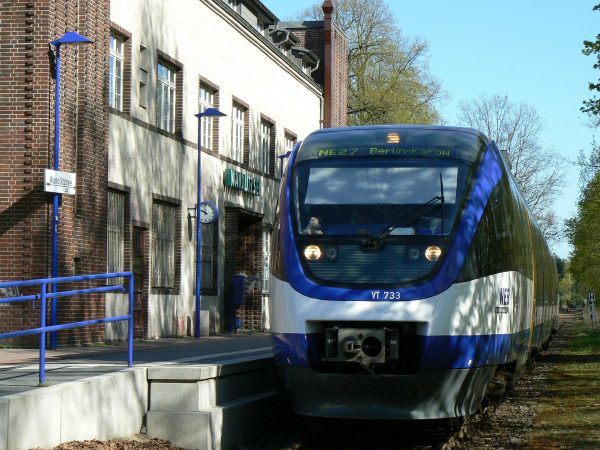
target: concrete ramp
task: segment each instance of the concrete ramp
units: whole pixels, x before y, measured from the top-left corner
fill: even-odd
[[[214,450],[227,450],[237,448],[240,444],[258,438],[271,420],[274,409],[278,407],[275,386],[275,369],[273,357],[231,361],[221,365],[208,365],[148,368],[149,406],[146,423],[148,436],[166,439],[178,446],[189,449]]]

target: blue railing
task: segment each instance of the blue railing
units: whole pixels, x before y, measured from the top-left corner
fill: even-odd
[[[36,334],[40,334],[39,384],[44,384],[45,376],[46,333],[55,332],[60,330],[76,328],[105,323],[128,320],[128,366],[132,368],[133,358],[133,291],[134,287],[133,274],[128,272],[111,273],[40,279],[0,283],[0,290],[4,289],[10,291],[14,288],[40,286],[40,293],[37,294],[0,298],[0,304],[6,303],[34,301],[40,300],[40,327],[0,334],[0,339],[4,339]],[[54,285],[69,282],[75,282],[114,278],[128,278],[129,314],[125,315],[47,326],[46,322],[47,308],[46,300],[83,294],[115,292],[126,292],[125,286],[115,285],[56,292],[48,292],[48,285]]]

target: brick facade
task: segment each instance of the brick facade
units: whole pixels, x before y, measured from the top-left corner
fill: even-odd
[[[0,149],[2,156],[0,203],[0,279],[4,281],[47,277],[50,273],[52,196],[43,192],[44,169],[52,166],[54,146],[54,50],[48,43],[68,31],[76,31],[93,40],[95,44],[80,46],[63,45],[61,50],[61,125],[60,171],[77,172],[77,196],[64,195],[60,206],[59,239],[59,276],[106,272],[106,201],[108,114],[106,104],[108,67],[109,3],[101,0],[33,1],[3,2],[1,6],[0,59],[2,63],[0,89]],[[103,296],[59,299],[58,322],[90,319],[105,315]],[[2,332],[37,326],[39,322],[39,310],[30,303],[17,304],[0,308],[0,328]],[[102,340],[103,326],[59,332],[59,344],[78,344]],[[28,340],[37,343],[37,336]]]
[[[332,35],[333,48],[332,53],[331,91],[330,96],[330,115],[331,119],[330,127],[336,127],[345,126],[347,123],[346,119],[347,115],[347,95],[348,91],[347,87],[348,79],[348,45],[346,37],[337,25],[333,24]]]

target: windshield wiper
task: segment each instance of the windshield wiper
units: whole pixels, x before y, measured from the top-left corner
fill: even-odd
[[[444,235],[444,207],[445,201],[442,175],[440,172],[440,195],[432,198],[425,203],[417,206],[411,211],[410,211],[400,219],[398,224],[388,226],[383,230],[374,236],[367,239],[365,243],[368,247],[372,247],[395,230],[402,227],[405,224],[417,217],[417,213],[423,214],[427,211],[439,201],[441,206],[441,224],[442,226],[441,235]]]

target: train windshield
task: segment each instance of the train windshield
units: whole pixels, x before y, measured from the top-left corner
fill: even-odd
[[[375,161],[335,161],[317,161],[297,168],[295,180],[296,214],[297,226],[300,234],[347,235],[375,236],[387,230],[387,235],[448,235],[451,231],[457,215],[457,206],[462,199],[468,167],[458,161],[399,161],[394,163],[388,160],[383,163]]]
[[[460,160],[414,159],[359,159],[334,159],[305,161],[297,165],[293,180],[293,207],[298,248],[307,272],[321,283],[346,286],[369,285],[395,285],[412,282],[427,276],[442,258],[456,224],[466,194],[471,164]],[[304,253],[312,245],[320,249],[317,257]]]

